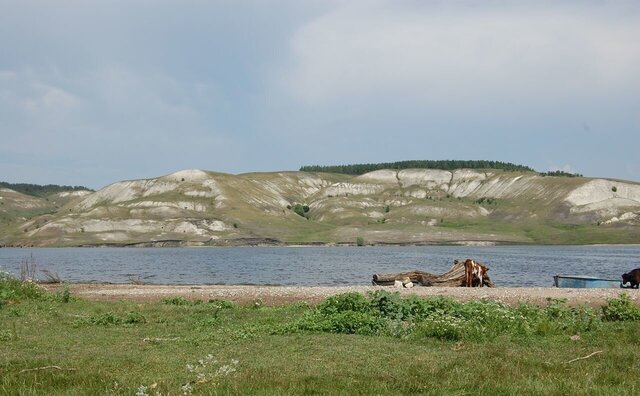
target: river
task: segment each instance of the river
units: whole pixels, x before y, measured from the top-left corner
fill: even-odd
[[[621,274],[640,266],[640,245],[609,245],[603,246],[429,246],[359,247],[244,247],[180,248],[0,248],[0,269],[19,276],[21,263],[32,258],[40,269],[45,269],[58,274],[62,280],[73,282],[95,282],[128,283],[133,279],[153,284],[247,284],[270,285],[314,285],[321,286],[370,284],[372,274],[378,272],[398,272],[417,269],[435,273],[447,272],[455,259],[473,258],[490,266],[489,276],[499,286],[551,286],[553,274],[588,275],[619,280]]]

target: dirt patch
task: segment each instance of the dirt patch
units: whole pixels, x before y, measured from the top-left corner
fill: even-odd
[[[332,295],[349,292],[357,292],[364,293],[377,290],[398,291],[404,296],[415,295],[423,297],[438,296],[446,296],[461,301],[480,299],[487,299],[500,301],[510,304],[525,302],[541,305],[547,304],[548,299],[565,299],[571,305],[584,304],[596,307],[605,304],[607,299],[616,297],[621,293],[627,293],[636,304],[640,305],[640,290],[603,289],[518,288],[470,288],[448,287],[416,287],[409,289],[399,289],[383,286],[342,286],[338,287],[302,286],[266,286],[194,285],[143,285],[121,284],[70,284],[72,295],[91,300],[108,300],[157,301],[174,296],[180,296],[192,300],[226,299],[244,305],[259,301],[266,305],[279,305],[298,302],[316,303]],[[61,285],[46,285],[45,288],[51,291],[58,291]]]

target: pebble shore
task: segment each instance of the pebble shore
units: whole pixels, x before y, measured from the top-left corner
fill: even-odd
[[[541,305],[546,304],[549,299],[565,299],[570,305],[583,304],[597,307],[605,304],[607,299],[616,297],[621,293],[627,293],[636,304],[640,305],[640,291],[636,289],[569,289],[549,287],[526,288],[472,288],[450,287],[423,287],[417,286],[409,289],[384,286],[338,286],[334,287],[316,286],[290,286],[204,285],[145,285],[123,284],[71,284],[70,288],[72,295],[91,300],[111,300],[158,301],[168,297],[179,296],[193,300],[225,299],[241,304],[261,303],[267,305],[279,305],[297,302],[316,303],[332,295],[349,292],[367,293],[377,290],[398,291],[404,296],[414,295],[426,297],[433,296],[446,296],[461,301],[480,299],[488,299],[500,301],[510,304],[525,302]],[[55,291],[62,285],[45,285],[48,290]]]

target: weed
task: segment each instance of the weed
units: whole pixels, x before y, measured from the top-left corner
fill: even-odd
[[[490,340],[500,336],[525,337],[586,332],[596,329],[602,321],[593,309],[585,306],[569,307],[563,300],[550,300],[548,306],[541,308],[526,304],[514,307],[495,301],[476,300],[463,303],[442,297],[424,299],[413,296],[403,300],[398,293],[391,293],[384,291],[377,291],[366,296],[356,293],[348,293],[330,297],[317,306],[315,310],[306,312],[298,321],[293,323],[285,332],[306,331],[373,335],[382,334],[395,337],[434,338],[453,341],[465,339],[477,341]]]
[[[176,305],[180,306],[189,305],[193,305],[192,301],[188,300],[181,296],[176,296],[167,298],[161,300],[162,303],[168,305]]]
[[[68,283],[65,283],[60,298],[63,303],[69,303],[71,296],[70,288]]]
[[[603,318],[608,321],[633,321],[640,320],[640,308],[634,305],[626,293],[622,293],[616,298],[608,299],[607,304],[602,307]]]
[[[189,382],[181,386],[182,394],[185,395],[191,395],[195,388],[193,387],[208,384],[217,385],[217,381],[222,378],[230,376],[237,372],[239,361],[235,359],[231,359],[228,363],[220,363],[212,354],[208,354],[207,356],[193,363],[188,364],[185,366],[186,370],[192,378]]]
[[[134,311],[130,311],[125,315],[120,315],[113,312],[108,312],[92,316],[88,318],[77,319],[76,324],[88,324],[106,326],[121,326],[119,325],[130,326],[142,323],[146,323],[146,318],[138,312]]]
[[[11,331],[4,329],[0,329],[0,341],[8,341],[12,339],[12,335]]]
[[[11,302],[18,302],[23,299],[42,299],[46,297],[46,295],[42,289],[34,282],[32,280],[24,281],[17,279],[10,274],[9,273],[0,271],[0,308],[5,305]]]
[[[217,299],[211,299],[207,302],[216,308],[223,309],[231,309],[235,307],[235,304],[232,302],[227,300]]]

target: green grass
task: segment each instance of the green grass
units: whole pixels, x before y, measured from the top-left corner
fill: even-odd
[[[637,394],[640,369],[640,321],[634,320],[638,308],[620,299],[609,305],[608,318],[625,321],[606,321],[599,313],[591,326],[571,327],[584,322],[574,313],[586,311],[554,301],[546,308],[515,308],[491,302],[457,303],[447,299],[425,300],[417,299],[401,300],[394,294],[380,294],[366,297],[347,294],[331,298],[316,307],[301,303],[278,307],[240,306],[222,301],[192,302],[179,298],[168,298],[160,302],[101,302],[73,299],[65,304],[59,296],[20,291],[21,285],[1,283],[2,290],[17,290],[9,303],[0,308],[0,394],[22,395],[59,394],[69,395],[102,394],[131,395],[146,389],[146,394],[181,394],[190,388],[193,394],[483,394],[487,395],[514,394]],[[459,318],[467,330],[475,328],[475,333],[451,337],[422,328],[431,320],[445,316]],[[529,332],[503,326],[521,323],[520,319],[510,319],[509,313],[524,309],[523,317],[540,320]],[[366,327],[367,321],[344,321],[349,315],[379,322],[383,325],[363,334],[349,334]],[[566,362],[602,350],[591,358]],[[486,326],[483,332],[474,327],[480,322]],[[49,366],[60,367],[29,371],[22,371]],[[500,311],[504,317],[493,320]],[[578,332],[579,340],[570,340]]]

